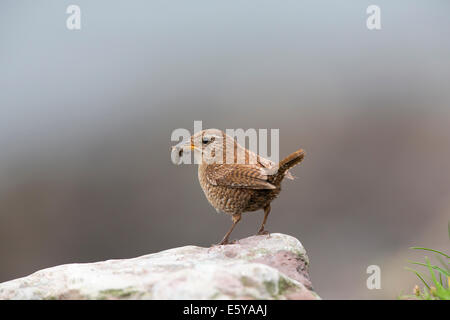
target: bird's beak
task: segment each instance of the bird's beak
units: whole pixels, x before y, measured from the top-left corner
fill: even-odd
[[[191,151],[197,149],[194,144],[193,145],[190,141],[188,142],[182,142],[176,145],[171,148],[171,159],[174,164],[179,165],[183,162],[186,163],[190,163],[190,155],[186,155]],[[188,158],[183,158],[185,156]],[[184,152],[187,151],[186,153]]]

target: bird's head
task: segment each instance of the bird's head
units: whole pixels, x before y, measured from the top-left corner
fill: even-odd
[[[187,140],[181,142],[175,146],[172,147],[171,157],[174,164],[181,164],[182,160],[182,157],[190,152],[194,153],[195,162],[199,164],[204,163],[210,164],[217,163],[227,163],[234,160],[234,150],[239,147],[233,138],[227,135],[223,131],[216,129],[207,129],[198,132],[193,135]]]

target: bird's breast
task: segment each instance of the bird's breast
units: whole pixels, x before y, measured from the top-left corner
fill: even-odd
[[[246,211],[254,211],[262,208],[271,201],[278,195],[279,190],[257,190],[245,188],[234,188],[211,184],[206,177],[206,165],[199,165],[198,176],[200,185],[206,197],[212,206],[217,210],[232,214],[245,212]]]

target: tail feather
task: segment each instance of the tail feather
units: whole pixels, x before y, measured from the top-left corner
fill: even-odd
[[[305,153],[303,149],[299,149],[288,156],[278,163],[278,170],[274,176],[274,179],[272,183],[276,185],[281,182],[285,175],[286,171],[298,164],[304,159],[305,155]]]

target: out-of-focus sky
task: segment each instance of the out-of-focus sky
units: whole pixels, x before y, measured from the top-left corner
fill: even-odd
[[[3,0],[0,5],[0,282],[58,264],[133,257],[177,246],[190,245],[208,246],[219,241],[230,225],[230,218],[216,212],[207,202],[199,186],[195,166],[175,167],[170,161],[171,132],[178,127],[193,130],[194,120],[203,120],[203,127],[280,129],[280,157],[302,147],[307,151],[307,159],[292,171],[299,178],[284,183],[282,195],[274,202],[267,229],[296,236],[305,246],[311,259],[310,273],[316,290],[323,298],[389,299],[410,291],[418,281],[403,268],[409,259],[424,258],[409,247],[420,245],[448,251],[447,223],[450,216],[450,26],[448,1],[244,1],[41,1]],[[263,212],[248,213],[232,235],[237,239],[257,232]],[[369,31],[366,27],[366,8],[372,3],[381,6],[381,31]],[[72,3],[81,6],[81,30],[69,31],[66,27],[66,7]],[[381,266],[381,290],[366,289],[366,267],[373,264]]]

